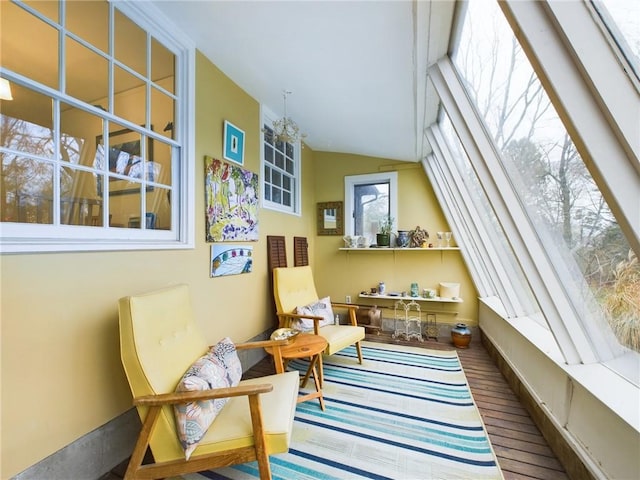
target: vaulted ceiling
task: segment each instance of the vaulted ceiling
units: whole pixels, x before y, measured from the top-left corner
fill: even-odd
[[[307,135],[305,141],[313,150],[360,154],[406,161],[418,161],[429,152],[423,134],[424,128],[435,120],[437,103],[431,90],[427,91],[426,67],[445,54],[449,48],[455,4],[454,0],[428,1],[319,1],[194,1],[156,0],[155,5],[187,35],[193,39],[198,49],[245,91],[278,115],[283,115],[282,90],[292,91],[287,100],[287,112]]]

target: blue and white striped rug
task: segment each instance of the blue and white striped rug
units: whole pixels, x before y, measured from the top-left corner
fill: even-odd
[[[363,342],[364,364],[358,365],[355,347],[348,348],[332,356],[324,357],[324,397],[327,411],[321,411],[317,400],[297,404],[292,441],[289,453],[270,456],[273,479],[297,479],[471,479],[478,480],[503,478],[480,416],[468,386],[456,352],[428,350],[421,348]],[[254,462],[184,477],[190,479],[259,479],[258,465]],[[290,367],[306,372],[306,361],[291,362]],[[311,379],[302,393],[314,386]]]

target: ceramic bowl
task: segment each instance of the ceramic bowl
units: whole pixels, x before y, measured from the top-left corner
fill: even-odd
[[[298,335],[300,331],[289,328],[279,328],[272,333],[270,337],[271,340],[286,340],[291,339]]]

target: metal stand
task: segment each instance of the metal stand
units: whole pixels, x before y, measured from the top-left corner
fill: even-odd
[[[421,312],[420,305],[413,300],[406,304],[403,300],[395,302],[394,309],[394,316],[395,330],[391,337],[394,339],[398,339],[403,336],[407,340],[416,339],[421,342],[424,341],[421,329]]]

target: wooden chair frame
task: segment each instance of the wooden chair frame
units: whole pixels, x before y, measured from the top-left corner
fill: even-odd
[[[143,396],[134,399],[133,404],[137,407],[149,407],[125,474],[125,479],[157,479],[249,462],[257,460],[261,479],[265,480],[272,479],[262,420],[262,412],[259,395],[273,390],[271,383],[214,389],[205,391],[173,393]],[[248,396],[254,439],[253,446],[195,456],[192,456],[189,460],[183,459],[151,464],[142,464],[149,445],[150,438],[163,406],[237,396]],[[281,347],[289,344],[289,340],[266,340],[235,345],[237,350],[256,348],[272,347],[275,362],[282,362]]]

